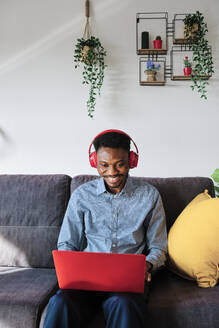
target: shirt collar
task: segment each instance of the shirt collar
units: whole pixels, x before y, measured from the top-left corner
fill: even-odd
[[[99,180],[98,178],[97,191],[97,195],[99,195],[105,192],[106,192],[105,184],[103,179],[102,176]]]
[[[132,190],[132,181],[130,176],[128,175],[125,186],[123,188],[119,194],[121,195],[122,194],[131,194]],[[101,177],[98,181],[97,188],[97,195],[99,195],[105,192],[107,192],[104,181],[105,180]]]

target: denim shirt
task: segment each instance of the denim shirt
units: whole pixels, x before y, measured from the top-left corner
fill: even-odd
[[[144,181],[128,176],[125,186],[120,193],[115,194],[109,193],[106,189],[103,178],[99,178],[86,183],[78,187],[71,195],[60,232],[58,242],[58,250],[67,250],[93,252],[141,254],[146,248],[147,252],[147,260],[153,264],[153,272],[165,263],[167,248],[167,236],[165,215],[160,195],[156,188]]]

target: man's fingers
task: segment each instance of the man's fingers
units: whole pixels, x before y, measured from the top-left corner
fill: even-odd
[[[146,274],[146,278],[147,282],[151,282],[151,273],[147,272]]]

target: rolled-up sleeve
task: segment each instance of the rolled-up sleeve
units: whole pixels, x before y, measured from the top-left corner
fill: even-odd
[[[84,236],[84,218],[83,211],[80,209],[78,196],[76,192],[74,192],[71,196],[68,205],[63,221],[60,232],[57,246],[59,250],[66,250],[77,251],[81,250],[83,242]]]
[[[154,272],[160,267],[164,265],[166,259],[167,249],[167,238],[166,221],[165,214],[161,197],[157,191],[155,199],[154,205],[149,214],[149,222],[148,227],[146,233],[147,244],[148,250],[147,261],[152,263],[153,267],[152,272]]]

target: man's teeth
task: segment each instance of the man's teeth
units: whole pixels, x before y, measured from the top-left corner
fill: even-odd
[[[114,182],[119,180],[119,177],[114,177],[116,178],[110,178],[108,179],[112,182]]]

